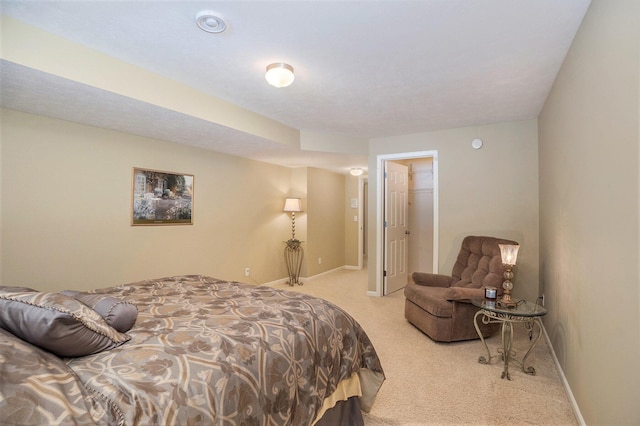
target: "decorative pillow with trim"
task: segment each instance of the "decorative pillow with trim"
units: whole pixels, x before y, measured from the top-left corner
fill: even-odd
[[[18,286],[17,286],[0,286],[0,292],[36,292],[38,291],[31,288]]]
[[[59,356],[70,357],[83,356],[111,349],[120,345],[129,340],[130,336],[121,333],[109,326],[102,317],[88,306],[72,297],[56,293],[49,293],[33,291],[13,291],[5,289],[0,291],[0,327],[10,332],[28,342]]]
[[[106,295],[93,293],[82,292],[71,290],[60,291],[60,293],[74,298],[87,305],[103,317],[108,325],[120,332],[125,333],[133,327],[137,318],[138,311],[135,305],[118,298]]]

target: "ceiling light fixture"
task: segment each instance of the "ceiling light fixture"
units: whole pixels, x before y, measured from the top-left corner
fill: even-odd
[[[360,168],[351,168],[350,173],[353,176],[359,176],[363,174],[363,170]]]
[[[201,30],[211,33],[220,33],[226,30],[226,24],[223,18],[219,16],[214,12],[210,11],[201,11],[196,14],[195,19],[196,23]]]
[[[291,65],[284,63],[272,63],[266,67],[266,71],[265,78],[268,83],[273,86],[279,88],[287,87],[293,83],[295,77],[293,68]]]

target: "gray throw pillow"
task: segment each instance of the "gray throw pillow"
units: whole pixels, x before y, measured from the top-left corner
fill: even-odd
[[[103,317],[108,324],[119,332],[124,333],[131,329],[137,318],[138,311],[136,306],[130,303],[118,298],[102,294],[90,293],[70,290],[60,291],[60,293],[74,298],[87,305]]]
[[[56,293],[48,293],[33,291],[9,291],[0,289],[0,327],[10,332],[26,341],[60,356],[70,357],[83,356],[111,349],[128,341],[131,337],[117,331],[108,325],[101,316],[86,305],[71,297]]]

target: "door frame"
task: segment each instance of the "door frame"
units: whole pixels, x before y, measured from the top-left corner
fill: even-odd
[[[357,243],[358,247],[357,266],[346,266],[345,269],[351,269],[362,270],[364,267],[364,243],[365,221],[366,207],[364,204],[364,187],[366,182],[368,182],[368,175],[365,174],[358,177],[358,193],[357,197],[358,203],[357,213],[358,229]]]
[[[376,233],[376,288],[375,293],[368,292],[369,295],[379,296],[383,295],[384,250],[384,176],[384,162],[389,161],[431,157],[433,161],[433,178],[434,182],[433,195],[433,216],[434,220],[433,227],[433,273],[438,273],[438,243],[439,239],[438,228],[439,221],[438,214],[439,209],[438,204],[439,193],[438,172],[438,150],[430,150],[428,151],[422,151],[377,155],[376,160],[377,183],[376,196],[376,210],[377,214]]]

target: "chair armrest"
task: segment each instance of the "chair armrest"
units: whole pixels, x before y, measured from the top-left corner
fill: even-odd
[[[480,299],[484,298],[484,288],[476,288],[454,287],[449,287],[445,292],[444,296],[446,300],[451,301],[461,301],[468,302],[472,299]]]
[[[451,276],[419,272],[414,272],[412,275],[413,282],[416,284],[425,286],[434,287],[449,287],[453,279]]]

